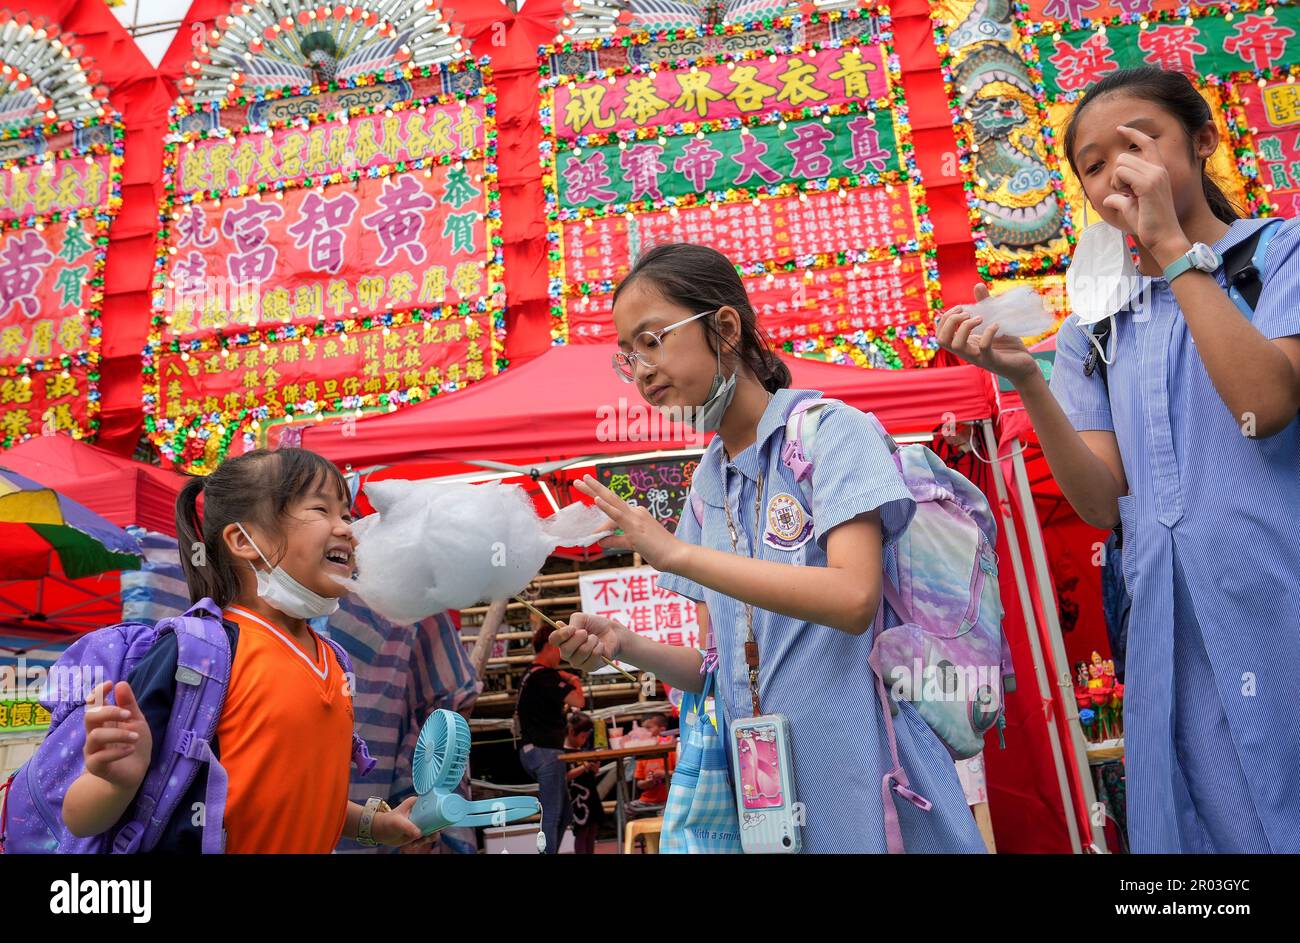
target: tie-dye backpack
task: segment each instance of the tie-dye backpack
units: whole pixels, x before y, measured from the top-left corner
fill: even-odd
[[[886,443],[916,505],[915,516],[898,540],[897,582],[883,578],[883,602],[877,615],[870,663],[876,675],[887,724],[892,728],[885,691],[895,700],[910,700],[955,759],[972,757],[983,749],[985,732],[1003,721],[1004,691],[1015,689],[1009,650],[1001,628],[1003,613],[997,580],[995,519],[982,491],[921,444],[898,446],[872,414],[867,413]],[[811,510],[816,430],[825,409],[848,408],[838,401],[823,398],[802,400],[789,414],[781,459],[794,474]],[[896,627],[884,629],[883,606],[888,605],[901,622]]]

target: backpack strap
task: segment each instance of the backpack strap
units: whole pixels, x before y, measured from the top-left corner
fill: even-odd
[[[1108,317],[1092,326],[1091,331],[1095,343],[1091,344],[1088,352],[1083,362],[1083,371],[1086,376],[1091,376],[1094,372],[1098,372],[1104,387],[1108,388],[1107,369],[1108,363],[1100,356],[1098,349],[1105,350],[1108,344],[1113,325],[1112,319]]]
[[[157,626],[159,637],[171,631],[177,639],[176,695],[157,761],[148,771],[132,809],[131,818],[114,836],[112,853],[132,853],[152,850],[161,838],[166,827],[204,762],[209,766],[203,811],[202,852],[221,853],[224,849],[224,814],[228,785],[227,775],[211,748],[230,679],[231,651],[219,607],[210,599],[202,599],[181,616],[163,620]]]
[[[377,762],[369,753],[367,743],[354,729],[352,736],[352,761],[359,771],[359,775],[363,777],[369,774]],[[355,671],[350,657],[340,643],[330,638],[322,636],[324,640],[334,652],[344,673],[348,676],[350,690],[352,687],[352,679],[355,679]]]
[[[794,475],[808,505],[812,505],[812,482],[815,460],[813,449],[824,408],[841,405],[840,401],[822,397],[816,397],[803,400],[796,404],[788,416],[785,429],[785,439],[781,453],[781,460]]]
[[[892,704],[881,679],[878,650],[874,646],[870,660],[893,766],[883,774],[881,782],[882,807],[888,851],[894,854],[905,853],[901,826],[894,800],[894,793],[926,813],[933,807],[930,801],[910,788],[910,783],[899,756],[892,714],[897,708]],[[840,405],[839,401],[825,398],[803,400],[792,410],[786,425],[786,440],[782,450],[782,460],[795,476],[810,506],[812,502],[812,479],[815,462],[813,448],[822,410],[818,407]],[[873,626],[873,638],[879,638],[884,629],[884,610],[887,602],[904,621],[914,621],[911,611],[890,579],[882,572],[882,597]],[[873,413],[866,413],[892,455],[899,447]]]
[[[1223,257],[1223,265],[1230,297],[1248,319],[1252,318],[1263,287],[1263,262],[1267,252],[1267,247],[1283,220],[1279,218],[1264,224],[1244,240],[1226,251]]]
[[[909,802],[922,811],[928,812],[933,808],[930,801],[910,788],[910,782],[902,765],[898,750],[893,718],[896,709],[886,691],[881,675],[879,650],[874,644],[869,659],[884,722],[892,767],[883,774],[881,781],[882,808],[887,846],[889,854],[902,854],[906,851],[899,818],[893,794]],[[888,579],[882,579],[884,597],[877,611],[873,626],[873,638],[879,638],[884,629],[884,610],[886,600],[900,614],[910,611]]]

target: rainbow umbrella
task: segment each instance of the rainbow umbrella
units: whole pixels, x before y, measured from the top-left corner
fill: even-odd
[[[0,467],[0,577],[11,579],[40,579],[52,573],[52,556],[57,556],[65,577],[76,579],[106,572],[140,568],[142,551],[135,538],[74,500],[4,467]]]

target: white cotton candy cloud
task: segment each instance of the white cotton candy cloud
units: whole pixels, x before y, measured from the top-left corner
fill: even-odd
[[[1053,316],[1047,312],[1041,295],[1031,286],[1021,285],[972,305],[966,306],[967,311],[982,318],[982,322],[970,331],[973,336],[978,336],[991,325],[998,324],[1001,335],[1025,338],[1037,336],[1049,330],[1055,322]]]
[[[474,485],[391,479],[365,485],[365,494],[377,511],[352,526],[358,542],[356,554],[358,577],[346,583],[369,607],[398,625],[414,622],[440,612],[508,598],[523,590],[557,546],[585,546],[610,533],[608,520],[597,508],[573,503],[546,520],[539,518],[529,497],[521,487],[494,482]]]

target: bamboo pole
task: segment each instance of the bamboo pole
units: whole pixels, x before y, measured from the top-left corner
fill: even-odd
[[[561,628],[556,622],[539,609],[520,597],[515,598],[521,603],[532,613],[539,617],[553,628]],[[616,669],[630,681],[637,684],[637,679],[611,659],[601,654],[601,659],[608,666]]]
[[[498,631],[495,636],[495,641],[507,640],[508,641],[519,641],[533,638],[533,632],[500,632]],[[473,644],[477,642],[480,636],[476,635],[461,635],[461,642],[465,644]]]
[[[536,606],[555,606],[559,605],[570,606],[581,604],[581,595],[572,595],[559,597],[545,597],[534,600],[532,604]],[[489,610],[490,606],[475,606],[460,610],[462,616],[484,614]],[[521,602],[509,602],[506,610],[528,610],[528,604]]]
[[[481,676],[485,667],[489,660],[498,631],[505,619],[506,609],[504,600],[492,604],[488,609],[470,657],[476,675]]]

